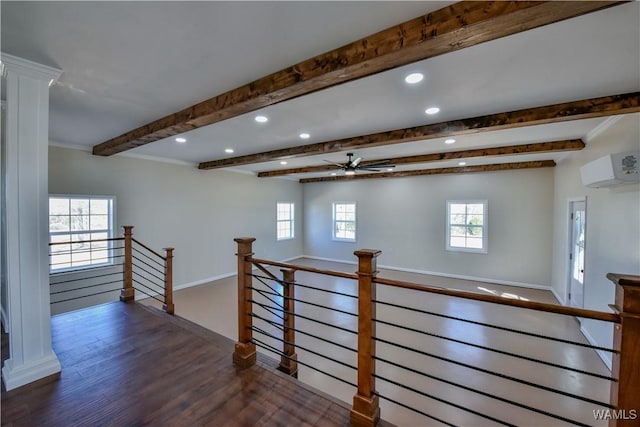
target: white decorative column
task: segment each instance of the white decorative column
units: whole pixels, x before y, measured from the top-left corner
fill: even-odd
[[[4,362],[2,373],[6,389],[10,390],[60,372],[61,366],[52,349],[50,310],[48,246],[48,143],[49,87],[51,81],[59,77],[62,71],[10,55],[2,53],[0,57],[2,64],[2,74],[6,81],[6,109],[5,172],[3,179],[6,192],[6,239],[9,333],[10,358]]]

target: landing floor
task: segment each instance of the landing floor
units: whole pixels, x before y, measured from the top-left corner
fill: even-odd
[[[9,392],[2,390],[1,415],[3,426],[179,426],[348,426],[349,408],[300,386],[290,379],[259,366],[242,371],[236,370],[232,363],[233,341],[185,320],[175,318],[143,305],[117,302],[52,317],[53,347],[63,367],[62,374],[57,378],[46,379]],[[3,334],[2,359],[7,357],[7,336]]]

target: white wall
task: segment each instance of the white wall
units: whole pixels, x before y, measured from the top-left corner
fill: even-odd
[[[610,119],[610,126],[589,140],[585,149],[572,155],[555,168],[554,223],[552,286],[559,295],[566,298],[566,286],[568,274],[567,248],[568,244],[568,198],[586,196],[587,200],[587,210],[584,297],[584,307],[609,312],[608,304],[614,303],[614,286],[605,276],[610,272],[640,275],[640,184],[634,184],[608,188],[593,189],[582,185],[579,168],[583,165],[604,155],[640,149],[640,114],[634,114]],[[612,329],[609,324],[586,320],[583,325],[584,330],[599,345],[610,346],[612,342]]]
[[[354,261],[353,251],[362,248],[382,249],[379,264],[446,274],[546,286],[550,285],[552,233],[553,169],[547,168],[534,170],[406,178],[304,184],[305,212],[305,255]],[[488,199],[489,231],[487,255],[445,251],[446,204],[447,199]],[[332,203],[336,201],[355,201],[357,205],[357,243],[336,242],[331,240],[332,217]]]
[[[295,202],[296,216],[302,219],[302,187],[296,182],[280,179],[259,179],[247,174],[219,171],[200,171],[194,167],[164,163],[121,156],[99,157],[83,151],[50,146],[49,159],[49,192],[59,194],[111,195],[116,197],[116,220],[119,234],[121,225],[134,225],[134,237],[156,250],[169,246],[174,247],[174,286],[179,286],[234,272],[236,267],[234,237],[247,236],[257,237],[255,249],[258,256],[279,260],[297,256],[302,252],[302,225],[300,220],[296,225],[296,239],[277,242],[275,220],[277,200]]]

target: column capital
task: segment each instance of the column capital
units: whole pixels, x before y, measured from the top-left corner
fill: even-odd
[[[50,85],[58,79],[62,73],[62,70],[57,68],[52,67],[41,64],[2,52],[0,52],[0,72],[4,78],[6,77],[8,72],[13,72],[20,75],[25,75],[37,79],[49,82]]]

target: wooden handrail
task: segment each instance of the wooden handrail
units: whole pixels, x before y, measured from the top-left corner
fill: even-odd
[[[613,313],[510,298],[473,292],[407,282],[377,277],[376,259],[380,252],[376,250],[361,250],[354,253],[358,258],[358,274],[346,273],[262,259],[253,257],[252,248],[253,238],[234,239],[238,244],[238,278],[239,338],[234,355],[234,362],[239,366],[249,366],[255,362],[255,347],[251,332],[251,293],[252,267],[257,267],[271,278],[286,286],[294,283],[294,271],[301,271],[329,276],[357,280],[358,306],[357,392],[354,397],[350,420],[353,427],[375,427],[380,417],[378,400],[380,396],[376,390],[376,302],[376,286],[381,285],[513,307],[614,323],[613,361],[610,403],[617,413],[610,419],[609,427],[637,426],[640,383],[640,369],[637,361],[640,354],[640,276],[609,274],[608,278],[616,284],[616,302],[611,306]],[[287,355],[295,349],[295,338],[293,334],[283,337],[288,344],[281,353]],[[265,266],[281,267],[286,275],[281,281],[267,270]],[[294,289],[285,289],[287,301],[292,302]],[[285,316],[283,322],[284,332],[293,327]],[[284,310],[288,313],[294,311],[293,306]]]
[[[117,237],[115,238],[96,239],[86,240],[71,241],[65,242],[50,242],[48,246],[63,245],[67,244],[84,243],[104,242],[109,241],[125,241],[124,237]]]
[[[132,238],[132,241],[141,246],[145,249],[152,253],[163,260],[167,261],[166,260],[166,257],[157,252],[134,238]]]
[[[249,262],[268,265],[296,271],[302,271],[321,274],[331,276],[351,279],[355,280],[359,279],[357,274],[347,273],[329,270],[325,270],[309,267],[297,265],[274,261],[251,257]]]
[[[110,254],[116,249],[123,249],[119,256],[110,255],[102,259],[122,258],[122,263],[117,265],[122,267],[122,287],[120,291],[120,300],[124,302],[130,302],[135,300],[134,275],[134,266],[148,274],[153,275],[159,280],[163,280],[163,310],[169,314],[174,314],[173,291],[173,254],[174,248],[164,248],[165,254],[164,256],[137,240],[133,236],[133,226],[125,225],[123,229],[123,236],[119,237],[61,242],[50,242],[49,247],[82,243],[89,243],[123,241],[123,246],[107,245],[110,247],[80,250],[76,252],[88,252],[99,249],[109,250]],[[134,243],[140,246],[161,260],[156,262],[163,270],[149,264],[135,257],[134,252]],[[134,258],[144,264],[150,267],[163,276],[162,278],[155,275],[139,265],[134,265]],[[145,253],[139,252],[150,261],[156,261],[153,257]],[[50,256],[60,255],[59,251],[50,251]],[[62,251],[73,255],[75,249]],[[153,296],[139,288],[137,290],[148,296]],[[95,267],[104,267],[104,265],[96,265]],[[90,269],[94,266],[83,266]],[[161,293],[150,289],[154,292]]]
[[[162,260],[164,269],[164,288],[162,309],[169,314],[174,314],[173,291],[173,254],[174,248],[164,248],[165,256],[164,256],[137,240],[133,236],[133,226],[123,226],[124,232],[124,258],[123,281],[123,287],[120,299],[123,301],[131,301],[135,299],[135,289],[133,285],[133,272],[134,266],[133,243],[137,244]],[[153,258],[142,254],[149,259]],[[147,293],[139,289],[142,293]]]
[[[486,295],[474,292],[451,289],[426,285],[422,285],[389,279],[379,278],[374,278],[375,283],[396,287],[462,298],[528,309],[592,319],[616,323],[620,323],[621,320],[619,315],[615,313],[609,313],[586,309],[582,309],[532,301],[526,301],[511,299],[504,297],[492,295]]]
[[[468,299],[493,303],[560,314],[611,322],[616,323],[620,323],[620,316],[615,313],[609,313],[593,310],[562,306],[554,304],[517,300],[511,299],[504,297],[489,295],[485,295],[473,292],[438,287],[430,285],[421,285],[395,280],[376,277],[374,282],[384,285],[392,286],[420,291],[446,295]],[[357,280],[359,275],[354,274],[316,268],[256,258],[251,257],[250,261],[255,264],[268,265],[298,271],[302,271]]]

